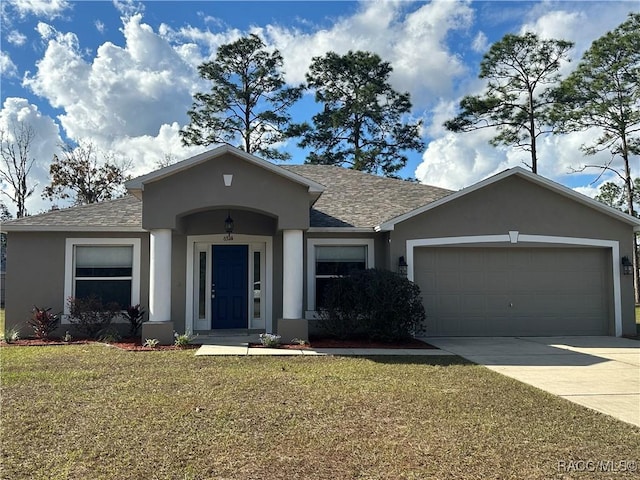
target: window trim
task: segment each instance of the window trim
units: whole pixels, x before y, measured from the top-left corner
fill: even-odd
[[[316,246],[367,246],[367,255],[365,269],[373,268],[375,265],[374,239],[360,238],[311,238],[307,240],[307,316],[315,317],[316,308],[315,301],[316,278],[315,265],[315,250]]]
[[[70,323],[68,318],[69,312],[68,299],[73,296],[74,286],[75,246],[131,246],[133,250],[131,282],[131,305],[140,304],[141,257],[141,239],[137,238],[67,238],[65,248],[65,269],[64,292],[64,314],[60,323],[66,324]]]

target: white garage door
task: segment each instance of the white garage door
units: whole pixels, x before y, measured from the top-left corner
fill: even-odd
[[[420,286],[427,317],[427,334],[435,336],[503,336],[588,335],[611,335],[609,326],[612,315],[612,290],[610,270],[610,255],[607,250],[595,248],[450,248],[446,247],[430,248],[422,247],[414,250],[414,280]]]

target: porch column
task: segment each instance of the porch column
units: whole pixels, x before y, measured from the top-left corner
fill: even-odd
[[[302,230],[283,230],[283,318],[288,319],[303,319],[303,234]]]
[[[149,321],[144,323],[142,331],[143,338],[156,338],[163,344],[173,344],[173,322],[171,322],[171,267],[172,229],[152,229],[150,233],[150,269],[149,292]]]
[[[283,230],[283,318],[278,320],[277,333],[282,336],[284,341],[289,341],[295,338],[308,340],[308,322],[303,317],[303,275],[304,271],[303,260],[303,230]]]

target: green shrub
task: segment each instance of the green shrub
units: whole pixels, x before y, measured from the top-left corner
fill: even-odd
[[[195,336],[188,332],[186,332],[183,334],[179,334],[176,332],[174,332],[174,345],[179,348],[186,348],[191,342],[195,337]]]
[[[144,347],[155,348],[160,344],[159,339],[153,338],[147,338],[149,339],[145,339],[145,341],[143,345]]]
[[[279,347],[281,343],[281,336],[279,335],[268,333],[261,333],[259,336],[261,344],[266,347],[275,348]]]
[[[20,330],[14,327],[13,328],[6,330],[4,334],[4,341],[7,343],[11,343],[20,340]]]
[[[116,343],[121,340],[121,336],[117,329],[111,326],[104,329],[99,331],[96,335],[100,342],[107,343]]]
[[[32,315],[28,323],[33,328],[35,337],[42,339],[48,339],[53,331],[55,331],[59,324],[60,319],[58,314],[53,314],[50,312],[51,308],[46,309],[34,306],[32,311]]]
[[[416,284],[393,272],[379,269],[369,269],[369,270],[353,272],[350,276],[338,278],[327,287],[325,297],[324,308],[320,311],[321,327],[330,335],[343,339],[353,339],[358,338],[389,342],[410,338],[422,330],[425,317],[425,313],[420,294],[420,289]]]
[[[120,313],[119,306],[115,303],[103,304],[102,300],[94,295],[86,298],[69,298],[68,301],[70,322],[75,325],[77,329],[91,338],[97,338],[100,333],[105,331],[112,321],[114,317]]]

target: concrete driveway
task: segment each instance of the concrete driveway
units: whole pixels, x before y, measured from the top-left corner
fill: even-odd
[[[640,341],[613,337],[566,337],[430,337],[425,339],[428,343],[455,354],[495,371],[589,408],[640,427]]]

